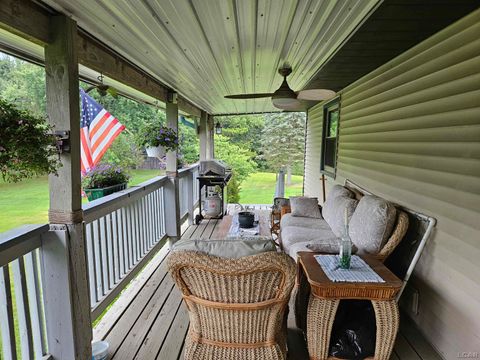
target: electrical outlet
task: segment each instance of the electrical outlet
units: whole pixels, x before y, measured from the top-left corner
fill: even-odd
[[[419,313],[419,293],[417,289],[412,289],[411,304],[411,311],[414,315],[418,315]]]
[[[400,300],[400,305],[403,309],[409,313],[414,316],[416,316],[419,314],[420,300],[420,295],[419,290],[410,285],[407,285],[403,294]]]

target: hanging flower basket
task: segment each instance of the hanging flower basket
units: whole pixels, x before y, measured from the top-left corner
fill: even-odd
[[[52,133],[52,128],[47,122],[45,118],[33,116],[29,112],[17,109],[14,105],[0,99],[0,172],[4,180],[8,182],[16,182],[26,178],[44,175],[52,173],[56,174],[57,170],[61,165],[56,145],[56,141]]]
[[[146,147],[147,155],[150,157],[162,158],[167,151],[174,151],[178,149],[179,143],[177,133],[173,129],[163,126],[159,123],[145,123],[140,129],[136,137],[136,142],[139,147]]]
[[[156,146],[158,147],[146,147],[145,149],[148,157],[154,157],[159,159],[165,156],[165,148],[161,146]]]
[[[119,191],[126,189],[129,177],[123,169],[109,164],[102,164],[92,169],[85,174],[82,179],[82,187],[89,200],[94,200],[113,193]]]

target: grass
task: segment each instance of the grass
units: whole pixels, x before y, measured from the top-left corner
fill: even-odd
[[[240,202],[243,204],[272,204],[275,191],[276,181],[276,173],[264,173],[260,172],[252,174],[241,184],[240,197]],[[302,195],[303,187],[303,176],[292,176],[292,184],[285,187],[285,195],[286,197],[298,195]]]
[[[49,203],[48,180],[46,176],[22,181],[17,183],[6,183],[0,180],[0,233],[25,224],[30,224],[47,223],[48,215],[47,217]],[[129,185],[133,186],[159,175],[159,170],[132,170]]]

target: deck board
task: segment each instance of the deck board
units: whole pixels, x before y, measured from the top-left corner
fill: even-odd
[[[153,359],[170,360],[178,360],[183,359],[184,349],[184,343],[189,323],[187,310],[182,300],[179,290],[175,287],[171,278],[167,273],[166,259],[169,251],[164,247],[145,267],[138,276],[121,295],[118,301],[112,305],[94,329],[94,340],[105,339],[110,343],[109,359],[118,360],[148,360]],[[437,360],[441,359],[433,349],[423,338],[407,317],[402,316],[401,329],[391,359],[395,360],[430,359]],[[291,300],[288,321],[288,333],[289,359],[294,360],[309,359],[303,334],[295,327],[293,309]],[[207,219],[197,226],[193,225],[184,231],[182,238],[210,238],[221,224],[221,220]]]

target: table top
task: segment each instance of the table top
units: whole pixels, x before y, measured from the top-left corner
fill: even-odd
[[[255,236],[264,237],[271,237],[269,219],[270,214],[270,210],[248,210],[254,212],[258,217],[260,228],[259,235]],[[226,239],[228,235],[232,222],[233,215],[228,214],[224,216],[220,223],[216,227],[211,238],[214,239]]]
[[[397,277],[382,263],[373,257],[364,255],[359,256],[386,282],[382,283],[352,282],[334,282],[330,280],[314,257],[320,253],[308,252],[298,252],[298,258],[299,276],[301,276],[300,271],[305,275],[311,287],[312,294],[317,297],[328,299],[357,299],[380,300],[393,300],[402,286],[402,281]]]

